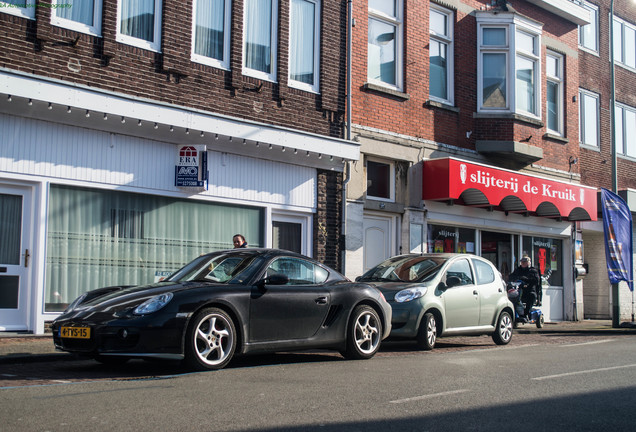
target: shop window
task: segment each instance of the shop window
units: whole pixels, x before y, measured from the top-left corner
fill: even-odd
[[[35,17],[35,0],[4,0],[0,2],[0,12],[18,16],[25,18],[34,19]]]
[[[102,0],[52,0],[52,5],[54,6],[51,10],[51,24],[54,25],[97,36],[101,36]]]
[[[231,7],[230,0],[194,0],[193,5],[193,21],[192,60],[198,62],[225,69],[229,69],[230,33],[230,25]]]
[[[583,26],[579,26],[579,46],[586,49],[594,52],[598,52],[598,35],[599,33],[598,6],[592,4],[582,0],[581,6],[588,10],[590,14],[590,24]]]
[[[118,285],[137,285],[155,282],[161,276],[174,271],[203,253],[232,248],[232,235],[242,233],[252,247],[264,247],[262,230],[264,215],[264,209],[113,191],[103,191],[52,185],[50,193],[47,227],[45,298],[45,312],[63,311],[69,303],[84,292],[98,287]]]
[[[428,224],[428,231],[427,244],[429,253],[468,253],[475,254],[475,230],[473,229],[452,227],[439,225],[434,225]]]
[[[162,2],[158,0],[118,0],[118,24],[116,40],[123,43],[145,49],[156,51],[160,51],[161,43],[161,17],[162,13],[161,6]]]
[[[532,258],[532,266],[537,269],[541,277],[543,286],[563,286],[564,271],[562,261],[562,240],[556,239],[537,237],[524,237],[522,244],[522,257],[525,253]]]
[[[367,76],[369,81],[398,90],[402,89],[402,39],[403,11],[402,0],[369,0],[368,5],[368,65]]]
[[[367,198],[370,198],[393,201],[394,199],[394,164],[375,161],[371,160],[367,160],[367,165],[366,169],[367,175]]]
[[[245,0],[244,11],[244,35],[243,60],[244,74],[271,81],[276,81],[276,59],[277,47],[276,43],[278,31],[277,27],[278,23],[278,5],[276,0]]]
[[[293,0],[289,3],[291,8],[290,17],[289,86],[318,93],[320,30],[320,2],[316,0]]]

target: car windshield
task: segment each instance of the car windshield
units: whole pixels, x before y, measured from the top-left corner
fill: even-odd
[[[230,252],[212,255],[204,255],[197,258],[167,278],[166,281],[173,282],[196,281],[207,281],[216,283],[231,284],[241,284],[251,277],[255,270],[256,254],[244,254]]]
[[[374,282],[427,282],[435,277],[446,260],[442,258],[432,257],[423,257],[419,256],[415,257],[394,257],[383,262],[370,270],[361,277],[359,281]]]

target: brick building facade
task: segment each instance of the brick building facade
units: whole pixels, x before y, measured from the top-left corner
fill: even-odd
[[[2,329],[40,332],[77,294],[104,284],[152,282],[202,252],[230,247],[233,233],[245,233],[250,246],[290,248],[339,268],[343,172],[347,161],[358,159],[359,145],[342,139],[345,104],[346,1],[305,1],[237,2],[96,0],[79,4],[30,0],[4,2],[0,8],[0,195],[3,207],[12,209],[11,219],[2,219],[2,233],[17,232],[4,247],[2,283],[8,294],[2,297]],[[178,166],[180,156],[194,157],[198,164],[182,172],[196,173],[185,181]]]

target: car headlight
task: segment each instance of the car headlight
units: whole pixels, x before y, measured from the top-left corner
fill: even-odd
[[[394,296],[395,301],[400,303],[407,302],[417,299],[425,295],[427,291],[427,287],[416,287],[414,288],[408,288],[400,291]]]
[[[136,315],[143,315],[153,313],[159,310],[169,303],[173,297],[173,293],[163,293],[165,294],[158,295],[146,301],[135,308],[133,312]]]
[[[78,297],[65,309],[64,313],[70,312],[76,308],[79,304],[81,304],[86,297],[88,293],[84,293]]]

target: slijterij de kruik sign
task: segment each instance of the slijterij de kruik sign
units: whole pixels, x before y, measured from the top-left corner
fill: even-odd
[[[207,145],[181,145],[177,147],[177,156],[175,168],[175,186],[180,187],[190,187],[207,189],[208,176],[207,157]]]

